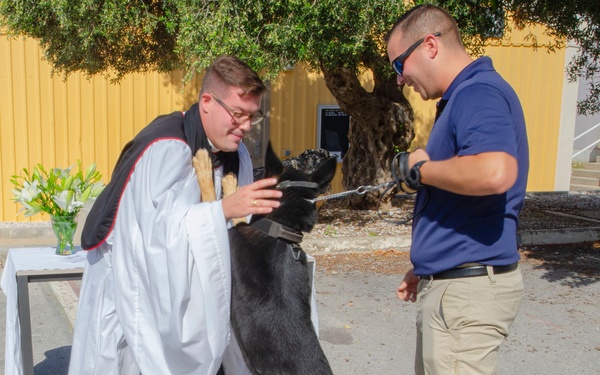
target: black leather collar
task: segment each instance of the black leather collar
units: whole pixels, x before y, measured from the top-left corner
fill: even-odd
[[[271,220],[267,218],[263,218],[250,225],[254,228],[271,237],[283,239],[290,242],[295,243],[300,243],[303,238],[303,234],[300,232]]]
[[[291,181],[287,180],[282,182],[281,182],[275,187],[280,190],[291,187],[295,187],[308,188],[317,190],[319,186],[320,185],[314,182],[304,181]]]

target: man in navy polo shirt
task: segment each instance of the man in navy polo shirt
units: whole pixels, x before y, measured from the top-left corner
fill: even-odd
[[[417,347],[415,368],[416,374],[492,374],[496,372],[498,348],[506,336],[519,308],[523,293],[522,275],[518,265],[517,233],[518,216],[524,200],[529,163],[526,130],[522,108],[516,94],[510,86],[494,69],[490,58],[483,57],[473,61],[462,44],[456,22],[444,9],[431,5],[420,5],[400,17],[386,37],[388,55],[397,75],[398,85],[410,85],[424,100],[439,99],[437,115],[426,149],[418,149],[401,159],[398,169],[405,172],[412,187],[418,190],[414,211],[411,257],[414,269],[409,271],[397,290],[398,297],[406,301],[417,301]]]

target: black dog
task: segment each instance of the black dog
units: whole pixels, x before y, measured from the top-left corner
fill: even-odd
[[[317,221],[317,213],[314,203],[309,201],[324,192],[335,174],[336,158],[329,158],[310,175],[283,165],[269,144],[265,160],[265,177],[276,177],[279,182],[278,188],[282,190],[281,206],[267,216],[254,216],[250,224],[241,223],[229,231],[232,265],[232,322],[234,331],[247,365],[253,374],[295,375],[332,374],[329,364],[320,345],[311,320],[311,292],[306,255],[298,244],[302,239],[302,233],[311,231]]]
[[[285,167],[289,167],[310,174],[331,157],[330,153],[324,149],[316,148],[318,149],[311,149],[303,151],[301,154],[284,159],[282,163]],[[260,167],[253,170],[254,178],[255,181],[264,177],[264,167]]]

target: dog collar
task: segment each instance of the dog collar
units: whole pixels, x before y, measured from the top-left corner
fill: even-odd
[[[271,220],[267,218],[263,218],[251,224],[252,227],[269,236],[275,238],[280,238],[289,241],[293,243],[299,243],[303,240],[303,235],[302,233]]]

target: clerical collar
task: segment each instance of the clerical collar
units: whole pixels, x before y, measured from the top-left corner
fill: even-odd
[[[207,138],[209,144],[211,148],[211,152],[213,153],[217,153],[221,151],[222,150],[220,150],[214,146],[212,142]]]

